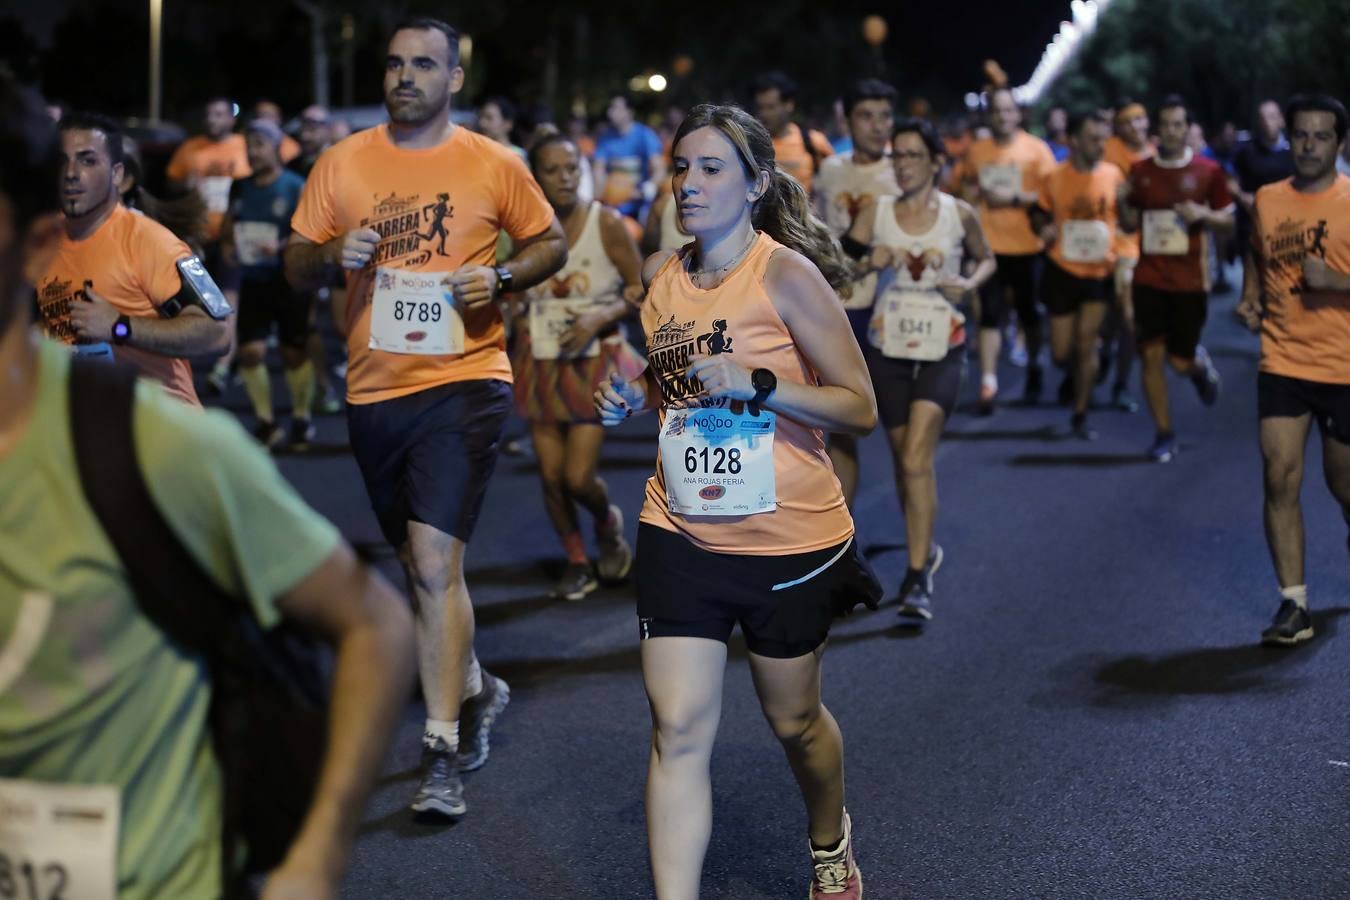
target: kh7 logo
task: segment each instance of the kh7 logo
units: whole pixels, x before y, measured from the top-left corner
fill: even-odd
[[[719,484],[705,486],[698,492],[701,499],[709,501],[714,501],[722,498],[726,492],[725,487]]]

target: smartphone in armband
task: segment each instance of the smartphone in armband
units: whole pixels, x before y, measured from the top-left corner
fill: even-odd
[[[212,319],[222,320],[232,314],[234,310],[197,256],[190,256],[177,261],[176,265],[182,282],[182,289],[178,295],[160,306],[161,316],[170,317],[176,316],[185,304],[194,304],[200,306]]]

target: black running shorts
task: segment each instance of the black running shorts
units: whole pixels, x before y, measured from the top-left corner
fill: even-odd
[[[349,404],[347,410],[351,446],[385,538],[397,548],[406,541],[408,521],[422,522],[465,542],[470,539],[496,462],[502,430],[513,400],[510,384],[493,378],[450,383],[393,399],[370,404]]]
[[[313,292],[294,292],[279,271],[274,278],[260,279],[241,278],[240,286],[238,320],[238,340],[240,344],[263,341],[269,336],[273,322],[277,324],[279,340],[282,346],[298,350],[304,349],[310,330],[311,309],[314,302]]]
[[[1180,292],[1168,291],[1135,282],[1133,286],[1133,300],[1136,340],[1139,345],[1159,341],[1164,342],[1167,354],[1178,359],[1189,360],[1194,359],[1207,315],[1208,296],[1203,292]]]
[[[879,417],[884,428],[890,429],[908,425],[911,406],[916,401],[929,401],[940,407],[946,416],[950,417],[956,405],[964,378],[966,349],[965,345],[951,347],[944,359],[928,362],[921,362],[891,358],[869,344],[865,353],[877,403]]]
[[[1343,444],[1350,445],[1350,384],[1334,384],[1310,381],[1263,371],[1257,375],[1258,418],[1283,417],[1296,418],[1311,414],[1324,437],[1329,437]]]
[[[636,549],[636,583],[640,638],[694,637],[726,642],[739,622],[749,651],[763,657],[793,659],[813,652],[826,640],[833,616],[848,613],[860,602],[874,608],[881,602],[881,587],[851,537],[839,545],[818,551],[780,556],[742,556],[714,553],[700,548],[678,533],[645,523],[639,526]]]
[[[1020,323],[1024,328],[1038,327],[1040,320],[1037,308],[1036,285],[1040,267],[1041,254],[1010,255],[996,254],[996,273],[980,288],[980,308],[979,327],[985,329],[1000,328],[1005,324],[1010,295]]]
[[[1082,278],[1070,273],[1059,266],[1051,259],[1047,258],[1042,279],[1042,295],[1047,311],[1051,317],[1076,314],[1084,304],[1092,302],[1109,303],[1114,293],[1113,275],[1098,279]]]

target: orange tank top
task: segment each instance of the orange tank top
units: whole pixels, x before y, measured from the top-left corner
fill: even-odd
[[[671,257],[653,278],[642,311],[650,367],[661,386],[660,417],[663,427],[668,408],[726,405],[727,401],[708,401],[700,385],[684,380],[691,355],[727,353],[744,369],[768,368],[781,383],[816,384],[817,377],[799,350],[765,289],[764,279],[769,260],[782,245],[761,232],[745,258],[720,286],[706,290],[695,287],[683,263],[692,246]],[[791,555],[833,547],[853,535],[853,522],[825,450],[825,434],[780,414],[777,418],[773,454],[777,502],[772,511],[738,517],[684,516],[670,513],[659,450],[655,474],[648,481],[640,521],[680,534],[701,548],[716,553],[757,556]]]

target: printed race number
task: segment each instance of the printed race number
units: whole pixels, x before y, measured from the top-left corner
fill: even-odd
[[[685,449],[685,471],[690,474],[725,474],[738,475],[742,472],[741,449],[734,447],[729,449],[704,447],[700,449],[691,446]]]
[[[777,506],[773,444],[776,422],[774,414],[766,410],[734,412],[724,408],[689,410],[667,410],[659,443],[661,464],[669,511],[677,516],[744,516],[773,511]]]
[[[369,348],[394,353],[421,355],[459,355],[465,351],[465,328],[452,293],[449,272],[416,272],[382,267],[376,270],[371,312]]]
[[[60,784],[0,777],[0,900],[115,900],[117,893],[116,862],[120,828],[120,792],[112,786]]]
[[[885,293],[881,305],[881,351],[890,358],[918,361],[934,361],[944,358],[948,354],[954,310],[946,299],[935,292],[923,292],[892,290]]]
[[[395,321],[409,323],[415,322],[426,323],[439,323],[442,319],[442,310],[443,304],[435,302],[420,302],[395,300],[394,305],[393,316]]]
[[[59,862],[37,863],[25,857],[11,859],[9,855],[0,851],[0,897],[4,900],[79,900],[67,892],[69,881],[69,870]]]

